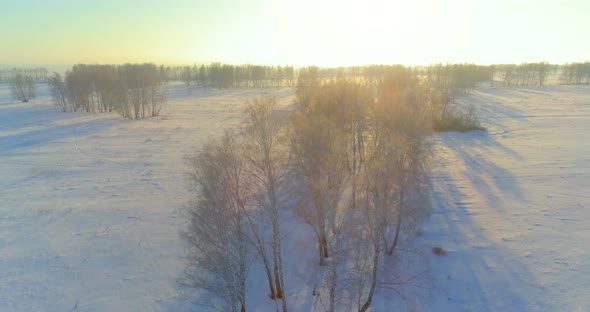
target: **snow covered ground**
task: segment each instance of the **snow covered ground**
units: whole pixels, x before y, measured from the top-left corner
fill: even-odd
[[[238,126],[241,121],[244,99],[263,93],[273,93],[289,104],[294,92],[290,89],[220,91],[213,89],[194,88],[190,90],[178,85],[170,87],[169,103],[157,118],[142,120],[126,120],[115,114],[63,113],[52,106],[46,90],[41,90],[41,96],[30,103],[16,103],[9,97],[8,86],[0,87],[0,311],[110,311],[149,311],[190,309],[190,302],[183,299],[176,286],[176,280],[183,267],[182,246],[178,239],[178,232],[184,223],[179,217],[180,209],[192,196],[186,188],[184,156],[195,152],[208,135],[221,133],[224,128]]]
[[[550,86],[521,89],[487,88],[480,89],[461,99],[462,104],[474,104],[488,132],[459,133],[445,133],[436,136],[437,164],[434,169],[433,186],[433,212],[420,240],[421,244],[440,246],[447,250],[447,256],[431,258],[432,271],[437,281],[438,294],[430,306],[437,311],[590,311],[590,199],[590,88],[562,86]]]
[[[280,97],[283,105],[293,101],[293,89],[248,90],[242,89],[228,91],[170,86],[169,103],[158,118],[134,121],[125,120],[115,114],[62,113],[51,105],[46,91],[31,103],[17,103],[10,99],[6,85],[0,87],[0,311],[145,311],[212,310],[192,303],[190,296],[178,290],[176,280],[183,268],[182,247],[177,234],[183,223],[179,209],[192,196],[185,187],[183,157],[197,150],[206,137],[239,124],[244,100],[250,96],[270,92]],[[423,250],[439,245],[449,252],[444,256],[428,255],[434,290],[431,302],[418,305],[429,311],[585,311],[590,309],[590,231],[585,223],[590,215],[590,88],[559,86],[520,89],[481,88],[459,101],[474,104],[488,132],[439,134],[435,136],[435,163],[432,181],[433,212],[416,244]],[[294,291],[299,297],[291,299],[294,309],[311,306],[308,292]],[[375,311],[389,311],[383,295],[375,304]],[[255,311],[259,298],[252,298],[251,311]]]

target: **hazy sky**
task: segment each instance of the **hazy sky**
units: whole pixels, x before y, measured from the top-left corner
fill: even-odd
[[[556,63],[590,59],[590,43],[587,33],[590,28],[590,5],[587,0],[403,0],[378,1],[316,0],[83,0],[0,0],[2,15],[0,19],[0,64],[48,64],[149,62],[164,63],[205,63],[212,62],[312,65],[329,66],[384,63],[425,64],[436,62],[472,62],[484,64],[547,60]]]

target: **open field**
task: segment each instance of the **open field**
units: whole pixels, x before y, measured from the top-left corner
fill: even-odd
[[[143,120],[126,120],[115,114],[62,113],[50,104],[47,94],[29,103],[19,103],[11,101],[7,87],[3,85],[0,95],[0,311],[69,311],[75,307],[82,311],[142,311],[176,309],[183,299],[177,299],[176,280],[184,264],[180,258],[183,249],[177,235],[184,222],[179,216],[180,208],[191,198],[186,186],[184,157],[197,151],[200,145],[209,135],[221,133],[224,128],[240,126],[244,100],[251,96],[271,92],[289,102],[292,89],[265,90],[245,89],[228,92],[171,86],[169,102],[159,117]]]
[[[447,257],[433,257],[431,264],[441,292],[432,305],[438,311],[587,311],[590,307],[590,253],[587,243],[590,239],[587,221],[590,216],[590,126],[590,89],[562,86],[550,86],[522,89],[482,88],[461,99],[462,103],[475,105],[483,124],[489,131],[462,134],[444,133],[436,136],[437,163],[432,177],[433,193],[433,212],[421,239],[424,244],[440,245],[448,251]]]
[[[115,114],[62,113],[50,104],[46,91],[31,103],[17,103],[10,98],[7,85],[0,86],[0,311],[144,311],[211,310],[192,304],[190,296],[177,289],[176,281],[183,267],[182,248],[177,234],[184,223],[179,210],[192,196],[186,188],[184,157],[196,151],[207,136],[240,124],[244,100],[253,95],[273,92],[285,106],[294,100],[293,89],[237,89],[225,91],[169,85],[169,102],[158,117],[142,120],[126,120]],[[431,311],[585,311],[590,309],[590,252],[587,246],[590,234],[585,223],[590,217],[590,126],[590,88],[563,86],[524,88],[480,88],[458,101],[465,104],[474,104],[487,132],[436,134],[432,180],[432,213],[417,244],[419,250],[441,245],[447,252],[445,257],[429,256],[430,268],[423,268],[434,279],[432,300],[419,308]],[[371,311],[390,311],[389,301],[380,296]],[[287,285],[295,289],[304,286],[291,272]],[[296,300],[295,312],[312,306],[308,300]]]

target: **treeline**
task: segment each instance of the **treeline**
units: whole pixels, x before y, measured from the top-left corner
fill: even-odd
[[[436,64],[418,68],[419,72],[423,75],[430,86],[441,93],[443,103],[454,102],[457,97],[465,94],[471,89],[476,87],[479,82],[488,81],[492,78],[492,68],[483,65],[467,64]]]
[[[162,88],[163,81],[157,66],[153,64],[144,64],[106,65],[92,65],[82,64],[74,65],[71,70],[66,71],[64,79],[56,72],[47,79],[54,103],[65,111],[77,111],[81,109],[87,112],[98,113],[117,111],[123,117],[131,119],[138,119],[158,115],[165,101],[165,94]]]
[[[46,81],[48,73],[48,69],[40,67],[38,68],[20,68],[4,69],[0,69],[0,83],[11,83],[19,77],[25,77],[31,80],[36,83],[42,83]]]
[[[291,66],[272,66],[247,64],[239,65],[224,64],[216,62],[208,65],[178,66],[172,67],[160,66],[161,75],[163,80],[168,81],[177,80],[184,81],[186,85],[196,85],[221,88],[252,87],[295,86],[298,77],[311,71],[314,76],[322,80],[350,78],[363,81],[376,87],[382,82],[384,78],[401,70],[410,71],[416,76],[425,76],[441,85],[451,86],[464,89],[474,87],[476,83],[490,78],[490,67],[471,64],[438,64],[427,66],[381,65],[374,65],[328,68],[313,66],[298,68]]]
[[[493,87],[493,78],[498,77],[502,80],[504,86],[529,86],[546,84],[548,75],[561,69],[560,84],[590,84],[590,62],[574,62],[563,65],[557,65],[544,62],[513,64],[497,64],[486,66],[471,64],[435,64],[427,66],[419,66],[407,67],[403,65],[372,65],[328,68],[316,67],[318,77],[325,79],[351,78],[360,79],[377,84],[386,76],[401,67],[405,67],[416,75],[426,77],[440,85],[456,84],[458,88],[466,89],[473,87],[480,81],[491,80]],[[176,81],[183,81],[188,85],[196,85],[219,88],[252,87],[294,86],[300,69],[293,66],[274,66],[250,64],[235,65],[214,62],[209,64],[186,66],[158,66],[159,77],[162,82]],[[0,83],[10,83],[19,75],[32,79],[36,83],[45,82],[49,74],[47,68],[22,68],[0,69]],[[440,80],[441,75],[446,78]]]
[[[294,111],[288,115],[276,113],[277,98],[260,96],[248,104],[245,115],[245,125],[240,135],[228,131],[220,138],[210,140],[201,152],[190,159],[190,175],[196,198],[186,208],[189,221],[183,236],[188,246],[189,264],[183,280],[186,285],[204,290],[225,304],[225,311],[246,311],[249,266],[255,262],[262,266],[271,307],[286,312],[289,308],[289,290],[283,274],[295,260],[285,263],[283,254],[285,241],[289,239],[285,218],[294,218],[306,222],[313,240],[307,245],[317,258],[308,267],[302,278],[325,311],[359,310],[368,311],[377,292],[394,288],[402,294],[405,288],[420,287],[419,282],[398,266],[398,258],[405,250],[400,247],[412,239],[412,230],[426,213],[424,176],[428,167],[428,146],[426,138],[430,130],[430,120],[439,102],[435,92],[409,68],[399,67],[380,79],[379,83],[348,78],[323,79],[317,66],[299,70]]]
[[[586,85],[590,84],[590,61],[580,62],[567,63],[563,66],[562,73],[560,79],[561,84],[575,85],[586,84]]]
[[[542,86],[547,82],[547,78],[549,74],[555,71],[555,66],[552,65],[545,61],[543,62],[515,64],[510,64],[494,65],[503,80],[503,86],[533,86],[537,85]]]
[[[179,66],[169,67],[161,66],[160,70],[162,77],[165,81],[176,80],[184,81],[187,86],[193,84],[209,87],[220,88],[253,87],[265,87],[294,86],[296,75],[296,69],[292,66],[275,66],[244,64],[240,65],[224,64],[219,62],[215,62],[208,65]]]

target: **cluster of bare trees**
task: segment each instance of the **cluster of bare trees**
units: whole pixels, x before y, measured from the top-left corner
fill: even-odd
[[[64,79],[56,72],[47,79],[54,103],[64,111],[76,111],[82,109],[88,112],[99,113],[115,111],[119,112],[124,118],[137,119],[158,115],[165,101],[165,95],[162,89],[162,82],[159,69],[153,64],[98,65],[77,64],[67,71]]]
[[[178,80],[182,81],[188,86],[192,84],[203,86],[218,88],[253,87],[294,86],[296,75],[296,69],[292,66],[274,66],[247,64],[237,65],[227,64],[223,64],[219,62],[214,62],[207,65],[180,66],[168,67],[161,66],[160,69],[162,76],[166,81],[173,80]]]
[[[435,64],[428,66],[409,67],[401,65],[376,65],[349,67],[342,67],[334,69],[329,69],[314,67],[299,68],[298,84],[330,81],[336,79],[347,79],[360,82],[374,94],[384,84],[386,80],[395,78],[400,81],[414,81],[415,90],[430,104],[431,114],[436,129],[444,129],[448,127],[439,127],[448,118],[464,120],[468,114],[451,110],[451,105],[457,97],[464,95],[477,86],[477,84],[489,80],[493,81],[493,77],[497,70],[496,66],[483,66],[472,64]],[[460,115],[458,119],[449,114]]]
[[[39,67],[41,68],[18,68],[4,69],[0,69],[0,83],[10,83],[14,81],[18,76],[22,76],[30,78],[33,82],[40,83],[45,82],[46,78],[48,74],[48,69]]]
[[[322,80],[316,68],[302,69],[299,75],[295,111],[288,116],[276,113],[276,97],[258,97],[247,106],[245,125],[241,136],[228,132],[218,139],[212,139],[198,155],[190,158],[191,180],[195,188],[197,198],[187,206],[189,224],[183,235],[188,245],[190,263],[184,280],[187,285],[208,291],[224,302],[228,311],[245,311],[248,266],[253,261],[259,261],[267,277],[269,295],[277,310],[287,311],[288,296],[284,279],[282,248],[286,233],[282,226],[286,216],[298,215],[297,220],[303,220],[314,234],[316,246],[318,261],[309,264],[308,279],[317,303],[327,311],[337,311],[344,306],[367,312],[377,291],[397,285],[408,285],[412,282],[394,273],[399,246],[416,220],[424,216],[427,206],[418,201],[424,190],[422,179],[427,166],[428,145],[425,140],[428,130],[432,102],[422,94],[423,82],[402,69],[383,79],[376,91],[367,83],[353,79]]]
[[[419,202],[413,199],[421,192],[421,179],[427,164],[427,146],[425,140],[429,127],[430,102],[420,94],[421,82],[409,72],[401,68],[381,81],[377,94],[373,94],[368,84],[352,80],[339,80],[323,82],[305,82],[297,91],[298,100],[293,119],[291,140],[292,158],[291,167],[302,186],[298,191],[300,202],[296,211],[311,227],[316,237],[319,257],[312,286],[319,301],[324,302],[326,311],[336,311],[344,305],[366,312],[371,306],[374,294],[384,285],[400,282],[399,277],[390,274],[401,235],[403,226],[426,212],[424,206],[414,205]]]
[[[562,84],[575,85],[586,84],[586,85],[590,84],[590,61],[580,62],[567,63],[563,66],[560,81]]]
[[[443,97],[443,102],[454,102],[457,97],[465,94],[479,83],[493,79],[493,67],[484,66],[472,64],[435,64],[433,65],[421,68],[421,72],[431,86],[440,92]]]
[[[548,75],[552,72],[554,67],[544,60],[544,62],[515,64],[508,64],[496,65],[499,74],[502,74],[503,86],[533,86],[538,85],[542,86],[546,83]]]
[[[491,80],[493,84],[493,78],[497,69],[493,66],[483,66],[465,63],[467,64],[436,64],[424,67],[417,67],[413,68],[399,67],[398,71],[406,81],[415,80],[413,91],[416,96],[420,98],[422,103],[429,103],[429,114],[433,130],[438,131],[462,131],[483,130],[478,121],[475,115],[473,106],[466,110],[464,108],[453,105],[457,97],[467,94],[472,89],[476,87],[478,83]]]
[[[479,83],[491,79],[493,67],[489,66],[484,66],[466,63],[464,64],[439,64],[441,63],[427,66],[384,65],[375,65],[327,68],[322,68],[313,66],[299,69],[299,75],[313,73],[313,75],[323,81],[344,78],[360,81],[374,88],[378,88],[382,83],[384,79],[400,72],[405,72],[418,78],[427,80],[434,87],[441,89],[456,89],[458,94],[474,87]]]

